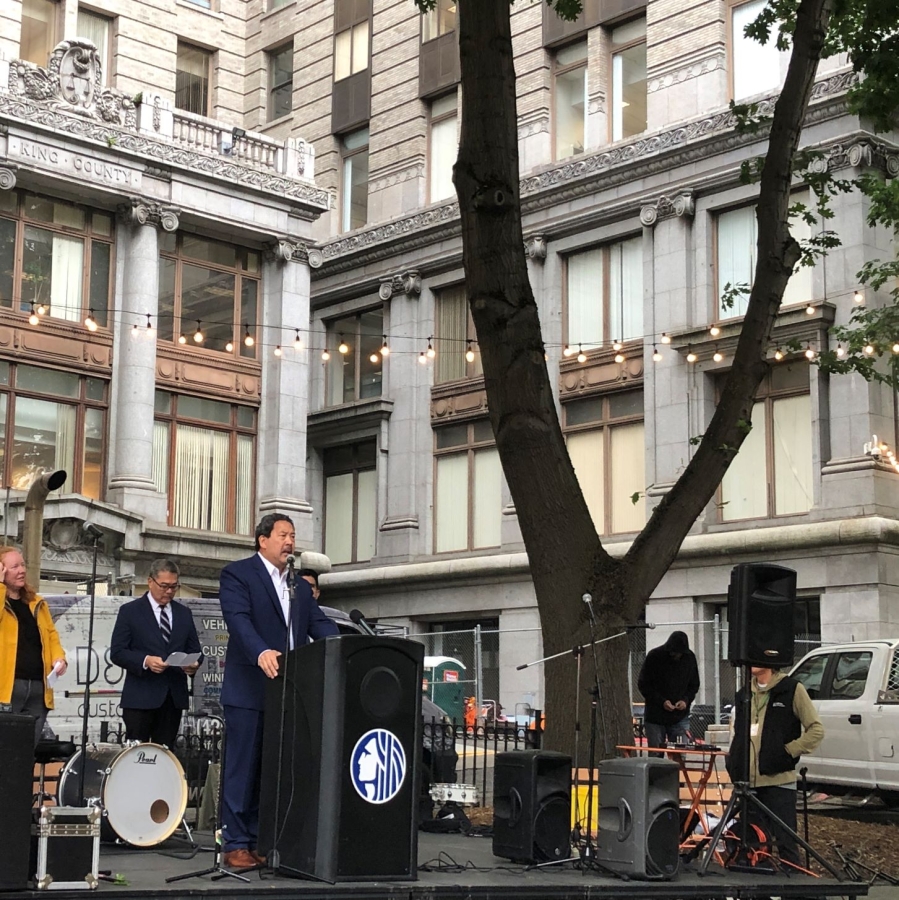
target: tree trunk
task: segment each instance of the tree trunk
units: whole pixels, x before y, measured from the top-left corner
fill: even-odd
[[[503,468],[514,502],[529,560],[541,621],[546,656],[617,633],[642,613],[645,602],[671,564],[686,534],[711,497],[745,435],[737,423],[748,416],[764,371],[768,336],[799,248],[786,231],[790,169],[821,48],[826,0],[803,0],[799,10],[800,27],[807,29],[796,44],[781,102],[777,103],[759,202],[759,265],[733,369],[707,434],[683,476],[656,510],[624,560],[613,560],[600,543],[565,446],[546,365],[538,311],[528,277],[521,224],[515,75],[512,52],[509,0],[460,0],[458,7],[462,85],[462,129],[454,179],[460,206],[466,282],[481,354],[490,416]],[[545,663],[547,746],[571,751],[579,723],[581,765],[585,765],[590,723],[589,688],[594,682],[593,654],[589,648],[583,657],[581,691],[577,693],[575,657],[570,655]],[[633,737],[626,674],[627,638],[619,637],[596,645],[600,702],[598,758],[613,755],[615,745]],[[592,633],[584,593],[593,594],[596,624]]]

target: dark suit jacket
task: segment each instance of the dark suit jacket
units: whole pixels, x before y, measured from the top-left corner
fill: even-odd
[[[231,563],[222,570],[220,578],[220,604],[229,635],[221,702],[225,705],[257,710],[264,710],[265,685],[268,679],[258,665],[258,657],[266,650],[285,651],[287,628],[281,603],[265,565],[257,553],[249,558]],[[313,598],[310,585],[297,576],[293,618],[294,647],[304,646],[308,638],[317,639],[338,634],[338,628],[321,610]]]
[[[111,639],[110,660],[126,671],[121,703],[122,708],[153,709],[161,706],[170,690],[176,707],[186,709],[189,704],[188,677],[181,667],[169,667],[164,673],[156,673],[142,667],[147,655],[158,656],[164,659],[172,652],[196,653],[202,651],[191,612],[185,604],[172,600],[169,605],[172,618],[172,635],[167,646],[164,641],[147,593],[141,597],[125,604],[119,610]]]

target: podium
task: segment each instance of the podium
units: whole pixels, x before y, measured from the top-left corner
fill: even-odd
[[[270,681],[267,688],[263,741],[258,852],[268,855],[276,848],[279,874],[328,881],[413,880],[417,878],[417,809],[422,741],[421,696],[424,645],[400,638],[342,635],[315,641],[291,652],[280,671],[288,673]],[[283,739],[280,743],[283,699]]]

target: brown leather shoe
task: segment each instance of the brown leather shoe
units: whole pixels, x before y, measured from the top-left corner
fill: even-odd
[[[230,851],[226,851],[223,856],[223,863],[226,867],[239,870],[254,868],[259,864],[254,855],[246,848],[240,848]]]
[[[258,853],[255,849],[251,849],[250,853],[259,865],[265,865],[267,861],[266,857]]]

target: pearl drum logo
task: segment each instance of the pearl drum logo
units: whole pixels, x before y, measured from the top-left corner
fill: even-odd
[[[390,801],[397,795],[404,781],[406,773],[406,759],[404,750],[398,738],[391,732],[384,729],[374,729],[365,733],[356,743],[351,755],[350,766],[352,782],[358,794],[366,801],[375,804],[382,804]]]

